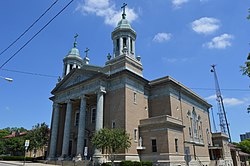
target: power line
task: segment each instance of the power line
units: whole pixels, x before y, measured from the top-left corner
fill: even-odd
[[[34,35],[19,49],[6,61],[0,66],[0,70],[1,69],[13,58],[27,45],[43,30],[51,23],[54,19],[66,9],[74,0],[72,0],[64,7],[51,19]]]
[[[0,53],[0,56],[5,52],[13,45],[23,36],[38,22],[54,5],[59,1],[57,0],[48,7],[50,8],[47,8],[45,12],[36,19],[24,32],[15,40],[6,48]]]
[[[31,72],[22,71],[7,69],[0,69],[4,71],[5,71],[18,73],[32,75],[37,76],[48,77],[53,78],[57,78],[60,76],[50,75],[37,73]]]
[[[219,90],[228,91],[250,91],[250,89],[245,89],[231,88],[227,88],[225,89],[221,89]],[[211,90],[216,90],[213,88],[189,88],[191,89],[202,90],[206,90],[210,91]]]

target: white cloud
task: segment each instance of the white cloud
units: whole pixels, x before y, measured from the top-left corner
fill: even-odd
[[[114,26],[115,27],[120,19],[121,19],[122,11],[120,10],[116,10],[116,7],[114,3],[110,3],[112,2],[109,0],[85,0],[81,3],[79,3],[76,9],[78,11],[85,15],[88,14],[95,14],[96,16],[103,17],[104,19],[105,24]],[[126,7],[126,13],[127,17],[126,18],[131,22],[132,22],[138,18],[138,16],[133,9]]]
[[[203,44],[203,46],[211,49],[225,49],[227,47],[231,46],[231,44],[230,40],[233,39],[233,36],[229,34],[224,34],[220,36],[218,36],[213,38],[211,42],[206,42],[208,43]]]
[[[194,21],[191,23],[192,29],[196,32],[200,34],[205,34],[205,35],[214,33],[215,31],[219,29],[220,25],[219,26],[220,22],[218,19],[215,18],[203,17],[199,19]]]
[[[215,100],[217,98],[216,95],[212,95],[205,98],[207,100]]]
[[[171,39],[172,35],[173,34],[169,33],[161,32],[163,33],[158,33],[154,36],[153,41],[156,42],[161,43],[165,41],[167,41]]]
[[[223,101],[226,106],[234,106],[246,103],[246,99],[238,99],[233,97],[231,98],[223,98]],[[216,102],[217,95],[216,97],[216,95],[212,95],[205,98],[205,99],[209,101],[213,101]]]
[[[182,4],[183,5],[185,3],[186,3],[190,0],[172,0],[172,5],[176,8],[180,8]]]
[[[223,100],[225,105],[232,106],[239,105],[244,103],[245,102],[241,100],[236,98],[226,98]]]

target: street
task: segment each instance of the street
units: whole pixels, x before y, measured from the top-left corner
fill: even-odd
[[[0,161],[0,166],[23,166],[23,162],[19,161]],[[53,166],[49,164],[37,163],[33,163],[29,162],[24,164],[26,165],[24,166]]]

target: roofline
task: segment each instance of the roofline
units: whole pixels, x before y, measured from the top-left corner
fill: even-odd
[[[103,73],[99,71],[95,71],[87,70],[83,68],[79,69],[75,68],[71,70],[70,73],[65,76],[62,80],[62,81],[59,82],[56,86],[51,92],[51,94],[52,94],[54,95],[60,86],[68,80],[68,78],[70,78],[75,72],[79,72],[83,70],[90,72],[96,73],[94,76],[88,79],[82,81],[76,84],[79,84],[86,81],[90,80],[99,76],[100,75],[104,75]],[[71,88],[71,86],[70,86],[65,89]],[[72,86],[74,86],[73,84]]]
[[[203,103],[208,107],[210,108],[213,106],[210,104],[200,96],[196,93],[181,83],[169,76],[167,76],[153,80],[149,82],[150,86],[155,86],[168,82],[170,82],[176,85],[185,90],[185,92],[186,92],[192,96],[199,100]]]

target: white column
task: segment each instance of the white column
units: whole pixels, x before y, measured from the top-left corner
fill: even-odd
[[[101,87],[97,94],[97,103],[96,118],[96,125],[95,130],[97,131],[103,128],[103,115],[104,99],[104,93],[106,93],[104,89],[102,88]]]
[[[53,117],[51,131],[50,146],[49,155],[48,159],[51,160],[55,159],[56,155],[56,151],[57,139],[58,132],[59,116],[59,105],[57,103],[53,103]]]
[[[100,89],[97,93],[97,102],[96,119],[96,125],[95,130],[97,131],[103,128],[103,120],[104,116],[103,115],[104,99],[104,93],[106,93],[105,89],[102,87],[100,87]],[[99,162],[101,155],[101,151],[97,149],[95,149],[94,156],[93,155],[95,162]]]
[[[69,144],[70,134],[71,120],[72,106],[72,102],[70,99],[67,103],[66,114],[65,120],[64,131],[63,141],[62,150],[62,154],[61,158],[66,158],[64,157],[68,156]]]
[[[133,50],[134,58],[136,56],[135,53],[135,42],[132,38],[132,46],[133,44],[132,48],[133,46]]]
[[[120,51],[120,55],[122,55],[123,45],[123,38],[121,36],[119,40],[120,42],[120,48],[119,46]]]
[[[86,108],[86,98],[84,94],[81,98],[80,110],[79,121],[78,129],[77,146],[77,154],[76,152],[78,160],[81,160],[83,155],[84,144],[85,132],[85,124]]]
[[[66,72],[65,76],[66,75],[70,72],[70,64],[67,64],[66,68],[67,67]]]
[[[76,68],[76,63],[74,63],[73,68]]]

